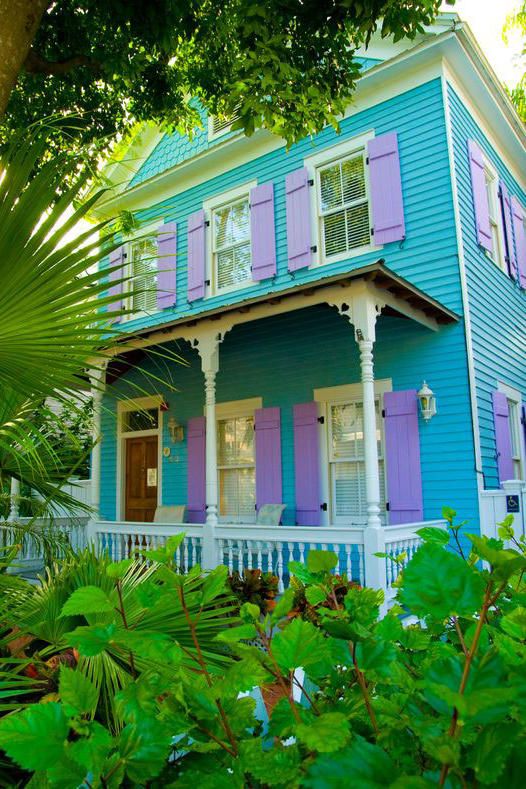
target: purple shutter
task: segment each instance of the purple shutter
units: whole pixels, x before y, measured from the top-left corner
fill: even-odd
[[[253,188],[250,193],[251,248],[252,258],[252,279],[259,281],[274,276],[276,272],[276,254],[274,208],[274,188],[273,183],[266,183]]]
[[[206,263],[205,236],[205,214],[204,210],[199,210],[188,217],[188,301],[192,301],[204,297],[205,293]]]
[[[482,152],[476,141],[468,140],[468,151],[470,164],[473,200],[478,244],[489,252],[493,252],[493,244],[491,228],[489,216],[489,206],[484,167],[484,160]]]
[[[301,525],[308,526],[319,526],[321,516],[320,487],[320,454],[319,439],[318,406],[316,402],[295,405],[293,409],[294,438],[295,487],[296,509],[296,522]]]
[[[288,271],[294,271],[309,266],[312,260],[311,239],[311,214],[309,188],[309,178],[307,168],[302,168],[286,175],[286,211],[287,231]]]
[[[115,300],[108,305],[108,311],[119,311],[123,309],[123,301],[122,297],[123,289],[123,282],[121,281],[124,276],[124,266],[125,258],[124,247],[121,246],[110,253],[109,264],[110,271],[109,276],[109,281],[110,285],[108,295],[114,297]],[[115,323],[120,322],[121,316],[117,316],[113,319]]]
[[[524,213],[521,205],[516,197],[512,197],[511,204],[516,252],[516,261],[521,287],[526,289],[526,233],[524,225]]]
[[[368,143],[369,175],[373,228],[373,237],[375,244],[382,244],[402,240],[405,236],[405,228],[401,178],[397,135],[395,131],[371,139]]]
[[[256,505],[257,509],[266,504],[282,504],[281,433],[280,407],[259,408],[255,412],[255,443],[256,465]]]
[[[522,405],[521,418],[521,422],[523,430],[524,451],[524,455],[526,458],[526,405]]]
[[[176,305],[176,263],[177,241],[177,226],[175,222],[167,222],[159,229],[157,238],[158,248],[157,302],[158,309],[162,309]]]
[[[385,427],[385,458],[389,508],[389,521],[390,525],[423,521],[423,501],[418,420],[418,403],[416,390],[401,391],[385,392],[384,397]]]
[[[204,523],[206,519],[206,461],[205,456],[206,434],[206,422],[204,416],[189,419],[187,425],[187,501],[188,523]]]
[[[499,184],[499,193],[503,226],[504,231],[506,255],[506,259],[509,275],[517,280],[517,275],[516,260],[513,239],[512,222],[513,224],[512,216],[511,201],[509,193],[504,182],[500,179]]]
[[[495,391],[493,394],[493,406],[497,463],[499,480],[500,484],[505,481],[514,479],[513,459],[512,455],[511,434],[509,422],[509,413],[508,402],[505,394]]]

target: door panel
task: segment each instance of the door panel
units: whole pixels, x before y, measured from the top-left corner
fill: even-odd
[[[125,519],[131,521],[152,522],[157,505],[158,477],[158,436],[128,438],[125,442],[126,467],[125,494]]]

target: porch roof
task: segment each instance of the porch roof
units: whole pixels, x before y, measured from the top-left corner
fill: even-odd
[[[185,316],[164,322],[161,326],[146,327],[131,335],[124,335],[111,349],[113,375],[122,375],[124,369],[119,369],[123,364],[126,370],[135,363],[142,349],[167,342],[172,339],[189,339],[207,326],[219,334],[223,334],[235,325],[306,307],[325,302],[334,304],[334,295],[337,290],[340,302],[345,300],[345,289],[352,291],[360,284],[377,300],[381,314],[411,319],[435,331],[441,325],[450,324],[459,320],[460,316],[388,268],[381,257],[375,263],[347,272],[325,277],[319,281],[293,285],[277,292],[267,293],[239,301],[234,304],[206,309],[197,315]],[[121,356],[121,362],[114,358]],[[112,371],[107,370],[111,378]]]

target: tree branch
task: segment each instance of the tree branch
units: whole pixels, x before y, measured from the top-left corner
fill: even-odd
[[[53,61],[48,61],[31,48],[24,63],[24,69],[27,73],[53,75],[63,75],[79,67],[88,67],[93,70],[100,70],[101,66],[100,62],[96,61],[85,55],[75,55],[63,60]]]

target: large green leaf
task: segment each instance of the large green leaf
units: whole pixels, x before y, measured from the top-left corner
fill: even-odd
[[[328,643],[320,631],[314,625],[299,618],[296,618],[272,639],[272,652],[282,670],[289,671],[299,667],[308,668],[324,661],[330,661],[330,655]]]
[[[96,586],[86,586],[77,589],[73,592],[65,603],[62,609],[61,616],[63,617],[79,615],[84,616],[92,614],[115,613],[115,604],[111,602],[107,595],[103,590]]]
[[[334,754],[320,756],[314,761],[308,770],[302,785],[311,789],[340,789],[351,784],[362,789],[383,789],[397,779],[397,770],[391,759],[383,749],[368,742],[359,736],[355,736],[350,746]]]
[[[0,720],[0,747],[16,762],[27,770],[39,770],[52,767],[63,758],[65,745],[68,734],[68,722],[60,705],[56,703],[48,703],[35,705],[16,714],[9,715]]]
[[[315,718],[312,722],[297,725],[295,729],[295,733],[299,741],[304,743],[309,750],[317,751],[320,753],[331,753],[339,750],[344,747],[350,736],[349,728],[349,724],[346,716],[339,712],[327,712]]]
[[[93,713],[97,705],[99,693],[97,688],[81,671],[61,666],[60,672],[59,691],[61,701],[75,713],[80,714],[89,713]]]

